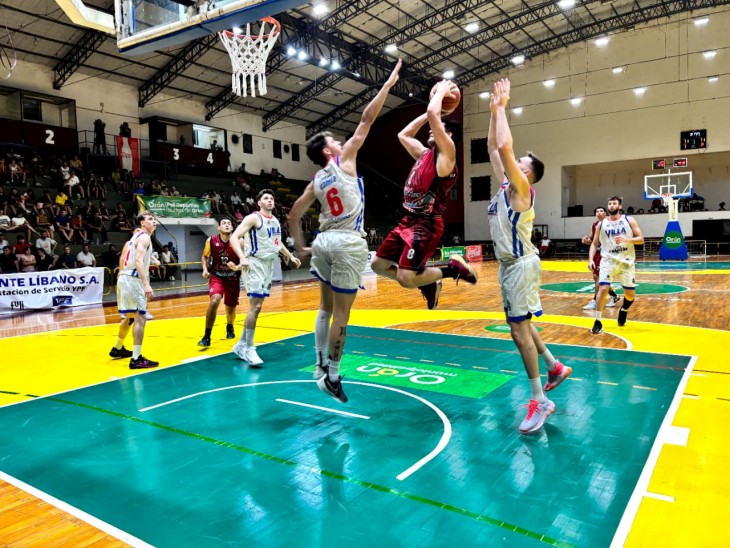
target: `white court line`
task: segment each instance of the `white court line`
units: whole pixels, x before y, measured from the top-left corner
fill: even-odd
[[[44,501],[75,517],[100,530],[105,533],[131,545],[136,548],[154,548],[153,546],[117,528],[112,525],[93,516],[65,502],[18,479],[3,472],[0,472],[0,479],[26,492],[39,499]]]
[[[665,443],[680,446],[686,447],[688,441],[690,430],[689,428],[683,427],[671,426],[668,430],[667,434],[667,438]]]
[[[316,409],[329,412],[351,417],[364,419],[369,421],[370,417],[369,416],[361,415],[331,408],[328,408],[302,402],[299,402],[278,398],[277,397],[276,401],[289,404]]]
[[[679,383],[673,399],[666,413],[639,478],[611,542],[610,548],[619,548],[624,546],[630,530],[642,500],[645,496],[649,496],[648,487],[652,475],[656,466],[661,451],[665,443],[670,443],[672,423],[674,419],[690,376],[698,358],[693,355]]]
[[[421,397],[403,390],[391,387],[369,383],[350,381],[344,384],[365,386],[395,392],[410,397],[419,401],[433,410],[441,420],[443,425],[444,431],[439,441],[434,449],[410,467],[395,477],[402,481],[417,471],[440,453],[445,448],[449,441],[452,433],[452,427],[450,421],[443,411],[427,400]],[[314,380],[287,380],[283,381],[269,381],[228,386],[196,393],[141,409],[138,412],[145,412],[176,403],[199,396],[222,391],[240,388],[247,388],[253,386],[259,386],[279,384],[304,383],[314,383]]]
[[[646,497],[673,503],[675,500],[675,498],[670,496],[655,493],[647,492],[645,495]]]

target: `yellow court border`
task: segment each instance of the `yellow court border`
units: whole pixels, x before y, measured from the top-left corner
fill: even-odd
[[[730,499],[726,469],[730,451],[723,435],[729,403],[719,398],[730,394],[730,355],[723,351],[730,346],[730,331],[632,321],[619,333],[630,342],[635,351],[695,355],[699,357],[686,389],[687,398],[683,398],[672,425],[690,429],[687,446],[664,446],[652,475],[648,490],[663,497],[659,499],[644,498],[628,537],[627,546],[713,545],[717,542],[713,534]],[[29,347],[36,356],[41,348],[46,358],[18,361],[5,359],[0,366],[0,406],[29,400],[28,394],[43,396],[143,373],[128,370],[126,360],[111,360],[107,354],[116,337],[117,324],[109,324],[0,339],[0,354],[28,356]],[[148,323],[144,347],[145,354],[161,361],[161,367],[173,366],[192,359],[230,352],[233,341],[224,339],[222,327],[213,332],[213,345],[206,351],[197,346],[204,317],[175,319],[153,320]],[[445,320],[504,320],[502,312],[394,310],[353,310],[350,324],[370,327],[390,327],[398,324]],[[256,334],[259,344],[275,342],[312,331],[316,310],[281,313],[261,313]],[[572,326],[590,329],[593,319],[545,314],[534,323]],[[235,327],[241,329],[242,317]]]

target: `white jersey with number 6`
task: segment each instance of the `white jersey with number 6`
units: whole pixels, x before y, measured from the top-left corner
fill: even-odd
[[[337,230],[347,230],[357,232],[362,238],[366,235],[363,229],[364,205],[364,193],[363,182],[360,177],[353,177],[345,173],[339,166],[339,157],[330,160],[328,164],[316,173],[313,180],[313,188],[315,196],[322,206],[319,219],[320,231]]]

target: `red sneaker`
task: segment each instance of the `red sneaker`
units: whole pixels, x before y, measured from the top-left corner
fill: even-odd
[[[569,377],[572,372],[572,368],[563,364],[556,359],[555,366],[555,373],[548,372],[548,379],[544,387],[544,391],[550,391],[557,387],[565,379]]]
[[[439,280],[435,282],[418,288],[427,302],[427,306],[429,310],[433,310],[437,307],[440,294],[442,287],[442,282],[443,281]]]
[[[456,281],[463,280],[471,284],[476,284],[478,279],[478,275],[473,267],[467,264],[465,260],[459,255],[451,255],[448,265],[456,269],[458,273],[456,277]]]

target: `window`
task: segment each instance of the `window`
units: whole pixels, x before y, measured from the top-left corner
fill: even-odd
[[[471,164],[475,164],[486,163],[490,162],[488,150],[488,138],[481,138],[477,139],[471,139]]]
[[[483,201],[487,201],[490,199],[491,191],[491,176],[471,177],[471,202]]]
[[[279,140],[274,139],[276,140],[273,140],[273,157],[281,159],[282,157],[282,142]]]
[[[247,154],[253,154],[253,152],[252,135],[243,133],[243,138],[242,140],[243,144],[243,152]]]
[[[292,161],[299,162],[300,160],[300,154],[299,145],[297,144],[292,144],[291,147],[291,151]]]
[[[26,120],[42,122],[42,114],[41,101],[37,99],[33,98],[23,97],[23,119]]]

